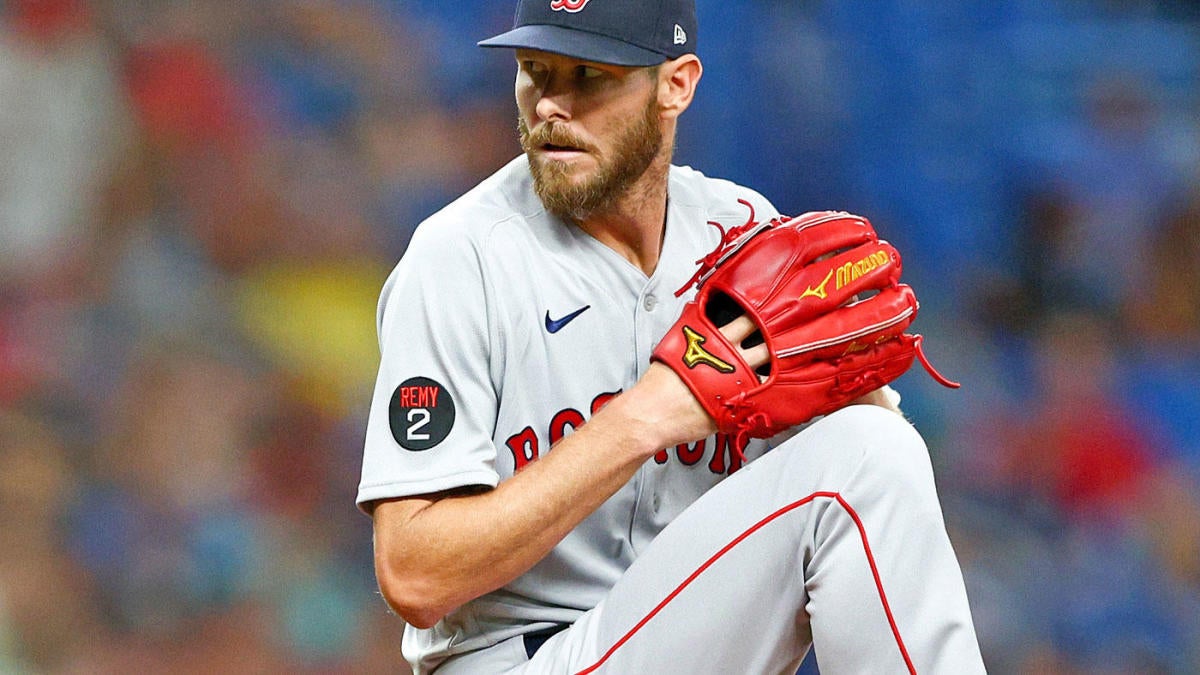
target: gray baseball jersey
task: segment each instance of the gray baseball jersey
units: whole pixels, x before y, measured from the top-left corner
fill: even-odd
[[[717,246],[721,233],[709,221],[728,227],[742,224],[750,213],[737,200],[750,201],[760,221],[779,215],[760,194],[684,167],[671,167],[665,236],[659,266],[650,277],[599,241],[548,214],[534,192],[524,156],[518,158],[422,224],[383,289],[377,314],[382,358],[369,417],[358,502],[431,493],[469,485],[494,486],[547,451],[553,443],[582,424],[612,396],[634,385],[649,365],[651,351],[673,323],[691,294],[676,299],[674,292],[693,275],[696,261]],[[721,434],[659,452],[626,485],[568,535],[537,565],[504,587],[465,604],[427,631],[406,627],[402,651],[418,673],[431,671],[452,656],[470,654],[481,662],[454,658],[446,665],[453,672],[500,672],[496,657],[525,659],[523,650],[507,646],[524,633],[560,624],[597,625],[596,609],[608,603],[608,616],[617,616],[610,594],[616,584],[631,585],[627,572],[663,530],[700,497],[742,467],[729,439]],[[538,658],[555,660],[552,671],[570,669],[597,647],[596,632],[579,630],[550,642]],[[665,556],[675,564],[709,555],[707,538],[696,537],[697,549],[689,551],[685,534]],[[752,441],[744,455],[751,462],[768,451],[767,442]],[[630,594],[650,601],[651,583]],[[952,610],[957,621],[965,611],[965,598]]]
[[[468,485],[494,486],[585,421],[607,398],[633,385],[649,365],[651,351],[679,314],[688,296],[676,299],[674,292],[695,272],[695,261],[716,247],[721,233],[706,221],[740,226],[749,214],[738,198],[754,203],[758,218],[769,219],[779,214],[759,194],[686,168],[671,168],[666,232],[659,266],[651,278],[602,243],[548,214],[534,192],[524,156],[519,158],[422,224],[383,289],[377,317],[382,361],[370,412],[359,501],[423,494]],[[465,605],[432,630],[407,632],[404,650],[413,658],[431,661],[444,654],[478,648],[521,632],[536,622],[570,622],[598,602],[645,545],[689,503],[738,467],[729,439],[720,435],[662,453],[565,539],[540,564],[504,588]],[[749,458],[762,451],[757,442],[746,451]]]

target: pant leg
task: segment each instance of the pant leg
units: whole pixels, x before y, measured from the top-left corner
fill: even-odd
[[[520,673],[792,673],[813,643],[819,653],[822,673],[967,673],[984,672],[960,570],[946,534],[926,446],[914,429],[897,414],[872,406],[854,406],[824,418],[712,489],[670,524],[640,556],[602,602],[567,631],[550,640]]]

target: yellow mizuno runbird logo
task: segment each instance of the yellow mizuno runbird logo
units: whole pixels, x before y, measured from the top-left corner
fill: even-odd
[[[722,373],[730,373],[736,370],[733,366],[721,360],[700,346],[707,341],[706,337],[685,325],[682,329],[687,341],[687,349],[681,359],[690,370],[703,363]]]
[[[817,286],[815,288],[811,286],[800,295],[798,299],[803,299],[807,297],[816,297],[820,299],[827,299],[826,286],[834,274],[834,270],[831,269],[829,273],[821,283]]]

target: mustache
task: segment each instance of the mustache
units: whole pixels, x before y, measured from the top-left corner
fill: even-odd
[[[531,130],[524,121],[520,119],[519,126],[522,147],[526,151],[537,149],[547,145],[575,148],[586,151],[591,151],[593,147],[569,129],[557,123],[551,122],[546,122]]]

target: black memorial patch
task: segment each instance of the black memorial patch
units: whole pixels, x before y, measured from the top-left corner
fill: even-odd
[[[425,451],[435,446],[446,438],[453,426],[455,418],[455,406],[449,391],[438,382],[424,377],[414,377],[403,382],[396,389],[389,404],[389,422],[392,435],[401,446],[410,451]]]

